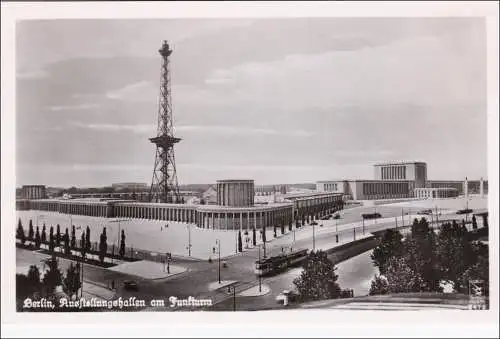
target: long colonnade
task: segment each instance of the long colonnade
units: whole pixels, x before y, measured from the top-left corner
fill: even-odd
[[[294,219],[300,218],[304,215],[311,215],[322,216],[342,208],[342,194],[334,193],[322,193],[305,196],[301,195],[286,197],[286,202],[266,205],[258,205],[242,207],[211,205],[195,205],[133,202],[120,200],[56,200],[52,199],[30,200],[21,200],[15,205],[19,209],[26,209],[57,212],[67,214],[92,216],[97,217],[160,220],[182,222],[195,224],[199,227],[207,229],[238,230],[261,229],[265,227],[271,227],[291,224]]]
[[[79,215],[83,215],[97,217],[108,217],[110,213],[110,207],[108,203],[104,201],[65,201],[43,200],[29,200],[29,209],[36,210],[57,212],[67,214]]]
[[[310,216],[314,215],[321,217],[335,212],[343,208],[343,193],[321,193],[306,196],[302,195],[292,195],[285,198],[288,200],[293,201],[294,207],[294,220],[300,220],[304,216]]]

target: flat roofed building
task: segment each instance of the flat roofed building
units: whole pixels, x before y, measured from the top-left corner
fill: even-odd
[[[374,180],[341,180],[337,181],[324,181],[319,184],[319,187],[324,187],[325,191],[329,192],[340,193],[344,195],[344,200],[365,200],[388,199],[399,199],[412,197],[413,185],[413,181],[396,181]]]
[[[379,163],[374,165],[374,169],[375,173],[374,178],[376,180],[387,180],[392,181],[403,180],[414,181],[416,188],[421,187],[425,187],[427,179],[427,165],[425,162],[411,161],[404,161],[402,162],[395,162]]]

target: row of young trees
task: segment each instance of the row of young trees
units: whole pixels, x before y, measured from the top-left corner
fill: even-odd
[[[464,221],[459,225],[456,221],[443,223],[438,234],[430,228],[426,219],[419,220],[415,219],[411,228],[411,234],[404,239],[397,230],[387,230],[379,244],[373,251],[371,257],[374,264],[379,269],[380,275],[376,275],[372,281],[370,295],[393,293],[410,292],[442,292],[442,282],[453,284],[454,292],[461,293],[467,293],[469,280],[483,280],[487,287],[489,282],[488,269],[488,246],[478,241],[472,241]],[[473,229],[477,229],[477,223],[473,218]]]
[[[19,239],[23,246],[27,241],[33,242],[36,249],[40,249],[41,244],[48,244],[49,250],[53,254],[56,248],[60,248],[67,255],[72,255],[72,250],[76,251],[80,251],[81,257],[85,259],[87,254],[93,252],[90,237],[91,233],[88,225],[85,231],[81,233],[80,246],[77,246],[76,233],[76,229],[74,225],[72,225],[71,236],[69,235],[68,228],[65,229],[65,233],[61,235],[60,225],[57,223],[55,235],[53,226],[50,227],[49,236],[47,240],[46,227],[44,223],[41,234],[37,225],[35,233],[32,221],[30,218],[29,225],[28,236],[26,236],[21,220],[19,218],[16,234],[16,238]],[[97,251],[100,261],[103,262],[108,253],[108,249],[106,227],[104,227],[100,236],[99,247]],[[125,233],[122,229],[121,236],[120,247],[118,253],[121,258],[123,258],[125,254]]]

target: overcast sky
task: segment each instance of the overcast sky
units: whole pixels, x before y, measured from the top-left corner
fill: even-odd
[[[466,176],[476,178],[487,175],[486,96],[486,49],[484,21],[480,19],[346,19],[303,19],[216,20],[185,19],[171,20],[63,20],[19,22],[17,27],[16,64],[17,91],[16,140],[17,184],[44,184],[52,186],[99,186],[119,182],[151,182],[155,149],[147,138],[155,136],[161,60],[158,50],[163,40],[169,40],[174,51],[171,57],[173,111],[176,136],[183,139],[175,148],[179,184],[210,183],[223,178],[254,178],[257,184],[306,182],[342,178],[373,178],[373,162],[396,160],[415,160],[428,162],[428,179],[461,179]]]

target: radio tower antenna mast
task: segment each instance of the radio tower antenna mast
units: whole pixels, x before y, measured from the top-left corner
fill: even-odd
[[[162,58],[159,104],[158,110],[157,133],[156,137],[150,138],[150,142],[156,145],[156,151],[152,181],[149,196],[151,201],[166,203],[176,203],[180,202],[180,197],[176,171],[174,149],[174,145],[182,139],[174,137],[170,83],[169,56],[173,53],[167,41],[163,41],[162,47],[159,51]]]

